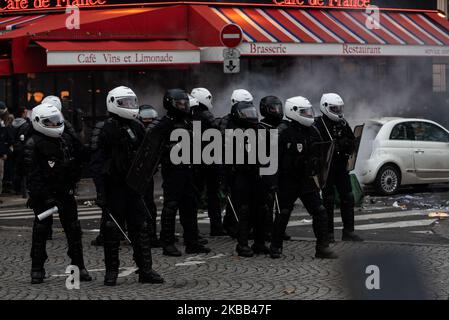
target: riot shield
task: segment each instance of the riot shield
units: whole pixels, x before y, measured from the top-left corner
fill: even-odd
[[[347,171],[349,172],[354,170],[356,165],[357,157],[363,132],[365,124],[361,125],[359,125],[354,128],[354,135],[356,139],[355,142],[355,147],[353,152],[349,158],[347,167]]]
[[[327,179],[329,174],[331,163],[333,156],[335,148],[335,141],[334,140],[330,141],[326,141],[314,143],[315,152],[318,156],[319,160],[319,170],[316,177],[315,181],[320,189],[323,189],[326,185]]]
[[[151,131],[147,132],[127,175],[127,184],[134,190],[141,195],[145,195],[147,192],[154,175],[156,171],[162,155],[163,148],[167,138],[167,128],[162,126],[155,126]]]

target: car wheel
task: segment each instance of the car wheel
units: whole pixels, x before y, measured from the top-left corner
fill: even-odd
[[[395,194],[398,190],[401,184],[401,176],[399,171],[395,166],[387,165],[382,167],[379,171],[377,175],[376,182],[376,187],[379,192],[384,195],[390,195]]]

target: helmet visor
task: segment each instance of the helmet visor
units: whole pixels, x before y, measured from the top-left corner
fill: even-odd
[[[334,114],[339,115],[337,116],[343,115],[343,110],[344,106],[342,105],[330,105],[328,108],[329,111]]]
[[[246,108],[238,110],[239,116],[241,119],[252,120],[257,120],[258,118],[258,116],[257,111],[255,107],[251,107],[253,108]]]
[[[143,120],[151,120],[157,118],[157,114],[155,110],[149,109],[144,109],[139,112],[139,117]]]
[[[300,116],[307,118],[314,118],[314,112],[312,108],[303,108],[299,109],[299,112]]]
[[[273,115],[282,115],[283,111],[282,109],[282,105],[280,104],[273,104],[268,106],[268,112]]]
[[[122,98],[117,98],[117,106],[122,108],[129,109],[137,109],[139,108],[138,104],[138,100],[137,97],[120,97]]]
[[[41,121],[42,125],[49,128],[57,128],[62,127],[64,123],[64,119],[62,115],[60,114],[56,114],[45,118],[42,118]]]
[[[175,101],[173,103],[175,108],[183,112],[189,113],[188,112],[190,111],[190,107],[189,100],[187,99],[181,99],[177,100],[173,100]]]

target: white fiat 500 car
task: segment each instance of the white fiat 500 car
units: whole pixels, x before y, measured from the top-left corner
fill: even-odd
[[[391,118],[383,118],[378,120],[370,120],[365,123],[365,128],[362,138],[355,172],[363,185],[372,185],[382,194],[387,195],[394,194],[400,186],[409,185],[421,185],[435,183],[449,183],[449,131],[437,123],[432,121],[421,119]]]

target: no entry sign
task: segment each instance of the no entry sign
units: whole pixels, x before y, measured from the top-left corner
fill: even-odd
[[[238,25],[234,24],[228,24],[222,29],[221,34],[221,41],[223,45],[229,48],[234,48],[241,44],[243,38],[243,34],[242,30]]]

